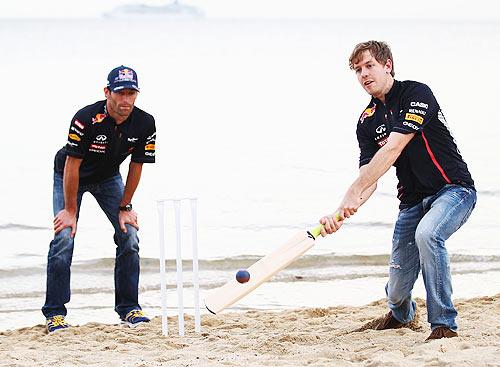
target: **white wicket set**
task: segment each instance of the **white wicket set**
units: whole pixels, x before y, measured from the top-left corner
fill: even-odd
[[[194,304],[194,314],[195,332],[201,333],[201,326],[199,300],[199,282],[197,232],[197,198],[180,198],[176,199],[165,199],[157,200],[157,205],[159,221],[160,264],[160,277],[162,312],[162,335],[168,336],[167,305],[166,270],[165,262],[166,260],[165,247],[166,243],[165,238],[166,217],[165,209],[168,209],[169,204],[173,205],[175,215],[176,249],[176,264],[177,286],[178,308],[178,324],[179,336],[184,336],[185,332],[184,319],[183,286],[182,251],[181,220],[181,211],[185,204],[190,203],[192,255],[192,265]]]

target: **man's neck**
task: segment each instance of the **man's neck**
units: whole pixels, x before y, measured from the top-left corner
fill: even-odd
[[[394,78],[391,76],[382,92],[380,96],[377,96],[375,97],[382,101],[382,103],[386,104],[385,96],[388,94],[392,87],[394,83]]]
[[[108,102],[106,102],[106,110],[109,115],[110,116],[114,119],[116,124],[119,125],[125,121],[129,116],[130,115],[128,115],[124,117],[117,114],[109,107]]]

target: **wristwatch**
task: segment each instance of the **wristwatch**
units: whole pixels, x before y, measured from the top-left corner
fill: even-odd
[[[131,211],[132,209],[132,204],[130,203],[124,206],[120,206],[119,209],[121,211]]]

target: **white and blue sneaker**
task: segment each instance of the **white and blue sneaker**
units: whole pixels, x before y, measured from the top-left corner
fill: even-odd
[[[65,316],[61,315],[56,315],[46,319],[46,325],[47,331],[49,334],[63,329],[67,329],[69,326],[65,321]]]
[[[133,328],[143,323],[150,322],[150,319],[144,315],[143,311],[138,309],[137,309],[130,311],[125,317],[121,319],[121,323]]]

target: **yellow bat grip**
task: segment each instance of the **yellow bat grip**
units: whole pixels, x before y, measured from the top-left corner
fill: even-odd
[[[309,232],[315,239],[320,235],[321,231],[324,227],[324,226],[325,225],[321,224],[309,231]],[[341,218],[339,214],[337,213],[335,213],[335,214],[337,221],[340,221]]]
[[[325,225],[321,224],[320,225],[309,231],[309,232],[314,238],[315,240],[320,234],[321,230],[324,226]]]

